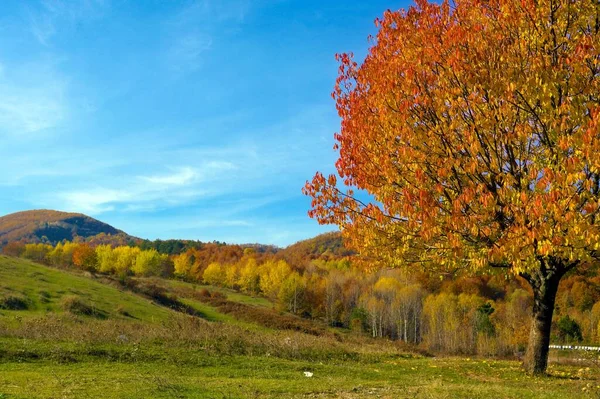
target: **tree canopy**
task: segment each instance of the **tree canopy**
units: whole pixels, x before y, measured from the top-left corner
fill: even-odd
[[[545,371],[549,329],[558,281],[569,270],[598,258],[600,235],[600,175],[599,94],[600,4],[595,1],[539,0],[460,0],[438,4],[420,0],[407,11],[387,12],[377,23],[379,31],[364,62],[359,65],[350,54],[339,54],[340,70],[333,95],[342,121],[341,130],[335,137],[339,158],[336,163],[337,175],[316,174],[303,190],[313,198],[310,214],[320,222],[338,224],[349,242],[362,253],[392,266],[414,262],[442,265],[452,270],[485,271],[497,266],[527,279],[535,292],[534,323],[546,342],[529,343],[540,353],[527,366],[532,373]],[[368,203],[357,198],[355,190],[367,191],[373,200]]]

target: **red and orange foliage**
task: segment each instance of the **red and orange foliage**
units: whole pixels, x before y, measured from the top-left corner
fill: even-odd
[[[278,256],[283,258],[290,264],[298,266],[306,266],[315,260],[328,261],[335,261],[352,256],[355,252],[345,246],[339,232],[332,232],[319,235],[311,239],[301,241],[291,245],[277,253]]]
[[[521,279],[506,280],[503,275],[470,277],[447,275],[441,278],[423,273],[398,269],[384,269],[366,274],[361,266],[354,265],[351,258],[334,258],[326,248],[323,259],[317,258],[313,249],[306,251],[299,264],[290,264],[279,254],[258,253],[254,248],[241,250],[239,259],[225,257],[228,263],[210,262],[199,277],[193,271],[195,249],[170,257],[153,249],[145,250],[136,247],[100,245],[94,249],[88,244],[66,242],[53,247],[42,244],[26,244],[21,254],[30,259],[61,267],[78,267],[89,271],[120,276],[150,276],[175,277],[201,283],[225,287],[269,298],[277,310],[322,320],[333,326],[351,328],[357,333],[400,340],[425,347],[431,351],[454,353],[511,356],[523,350],[527,343],[532,293],[527,283]],[[568,315],[580,324],[586,342],[597,342],[600,318],[600,285],[593,272],[588,275],[573,275],[562,280],[557,317]],[[283,323],[281,327],[289,328],[293,318],[282,318],[271,312],[258,312],[251,317],[258,317],[270,327],[274,323]],[[223,311],[244,319],[243,313],[251,311],[218,299],[208,301]],[[313,248],[310,242],[301,244],[307,248]],[[208,245],[212,254],[216,254],[213,245]],[[211,257],[198,257],[202,261],[208,261]]]
[[[18,241],[13,241],[15,242],[10,242],[7,244],[2,248],[2,252],[8,256],[19,257],[25,252],[25,243]]]
[[[74,250],[72,256],[73,264],[78,267],[84,270],[93,271],[97,268],[97,257],[96,252],[94,248],[87,244],[79,244]]]
[[[340,133],[335,135],[339,158],[336,163],[337,175],[323,176],[319,172],[303,191],[313,198],[311,215],[323,223],[338,224],[353,248],[387,266],[419,264],[448,271],[459,270],[474,273],[492,272],[492,265],[513,276],[521,276],[529,282],[534,294],[534,317],[525,364],[530,373],[545,372],[556,290],[564,273],[600,258],[600,133],[600,107],[597,94],[600,89],[600,6],[597,2],[558,0],[461,0],[439,4],[419,0],[407,11],[387,12],[377,23],[379,31],[365,60],[359,65],[350,54],[339,55],[340,71],[333,95],[342,121]],[[354,189],[369,192],[373,201],[363,202],[355,196]]]

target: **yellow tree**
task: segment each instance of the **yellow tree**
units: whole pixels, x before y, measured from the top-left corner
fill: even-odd
[[[217,262],[213,262],[207,266],[203,273],[203,280],[206,284],[218,286],[223,286],[225,281],[226,276],[224,268]]]
[[[260,290],[260,277],[259,268],[257,262],[255,258],[248,258],[245,262],[243,266],[241,267],[239,276],[238,283],[242,291],[252,294],[258,294]]]
[[[161,254],[154,249],[138,252],[135,262],[132,266],[131,270],[137,275],[150,276],[160,276],[164,277],[170,275],[172,272],[172,263],[166,254]]]
[[[185,252],[178,255],[173,258],[174,266],[174,271],[175,275],[183,277],[188,277],[192,266],[192,257],[187,253]]]
[[[73,264],[73,255],[74,251],[78,248],[79,244],[78,243],[70,242],[65,242],[62,248],[62,256],[61,265],[66,266],[72,266]]]
[[[274,261],[270,260],[261,265],[260,270],[260,289],[264,294],[266,296],[272,299],[276,299],[283,283],[288,276],[292,273],[292,269],[285,260]]]
[[[58,243],[47,255],[48,260],[51,265],[58,266],[62,265],[63,249],[63,243]]]
[[[98,245],[95,250],[97,259],[98,267],[98,271],[102,273],[111,273],[115,270],[117,257],[113,249],[110,245]]]
[[[24,251],[22,256],[28,259],[38,262],[46,262],[48,254],[50,254],[54,247],[46,244],[39,243],[37,244],[26,244]]]
[[[115,265],[114,270],[118,275],[123,276],[127,275],[131,271],[133,267],[136,263],[137,257],[141,252],[140,248],[137,247],[121,246],[114,249],[113,251],[115,258]]]
[[[546,371],[551,322],[559,280],[570,270],[598,258],[600,186],[600,125],[600,3],[595,1],[543,0],[457,0],[440,4],[419,0],[408,11],[387,12],[378,22],[379,32],[364,62],[358,65],[349,54],[340,55],[340,71],[334,94],[342,121],[341,130],[335,137],[339,158],[336,164],[338,174],[326,177],[318,173],[303,191],[314,198],[310,214],[321,222],[339,224],[350,244],[364,254],[391,264],[440,264],[448,270],[480,272],[496,268],[527,280],[534,291],[533,320],[524,365],[529,372],[542,373]],[[361,200],[353,193],[358,189],[370,193]]]
[[[294,271],[288,275],[281,285],[278,297],[279,306],[284,310],[297,314],[305,307],[305,297],[307,285],[306,284],[306,277],[302,276],[297,272]]]

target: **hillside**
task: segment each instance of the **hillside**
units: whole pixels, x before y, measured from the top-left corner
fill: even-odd
[[[19,259],[0,256],[0,398],[78,398],[101,397],[109,399],[140,397],[158,398],[257,397],[263,398],[330,397],[364,398],[453,397],[562,398],[597,397],[598,382],[593,370],[580,363],[573,365],[552,364],[550,377],[532,377],[523,375],[516,360],[503,360],[424,357],[410,351],[409,347],[346,332],[330,332],[315,324],[273,311],[268,301],[229,291],[171,280],[136,278],[130,289],[116,285],[114,280],[97,275],[58,270]],[[172,311],[156,300],[161,292],[162,297],[186,303],[194,313],[194,317]],[[141,293],[142,287],[145,292],[154,291],[154,301]]]
[[[331,232],[322,234],[312,238],[295,243],[279,251],[278,254],[282,257],[289,263],[293,265],[301,265],[315,259],[337,259],[353,255],[353,251],[345,247],[343,241],[341,233],[337,232]]]
[[[101,234],[114,236],[118,235],[131,238],[121,231],[107,224],[85,215],[76,213],[69,213],[50,210],[32,210],[7,215],[0,218],[0,245],[4,245],[9,242],[22,241],[30,243],[45,242],[55,244],[63,240],[72,241],[78,237],[85,238],[93,237]]]
[[[54,269],[21,259],[0,256],[0,322],[11,316],[31,317],[49,314],[58,314],[69,313],[91,316],[96,319],[138,320],[143,322],[158,321],[167,319],[172,311],[156,305],[150,300],[85,277],[76,275],[65,271]]]

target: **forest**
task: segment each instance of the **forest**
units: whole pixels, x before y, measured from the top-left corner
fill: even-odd
[[[521,355],[526,347],[531,320],[532,292],[523,279],[508,279],[504,276],[433,276],[422,270],[390,269],[370,269],[338,245],[339,235],[327,234],[280,251],[258,251],[256,246],[227,245],[222,243],[199,243],[175,255],[161,253],[154,248],[145,249],[134,246],[91,245],[87,243],[62,242],[56,245],[12,243],[4,247],[4,253],[61,268],[73,268],[92,273],[112,275],[124,280],[132,276],[155,276],[232,289],[252,296],[268,298],[278,311],[290,313],[369,336],[402,341],[435,353],[512,357]],[[552,331],[552,344],[597,344],[600,340],[600,279],[596,268],[591,267],[562,279],[556,306],[556,316]]]

